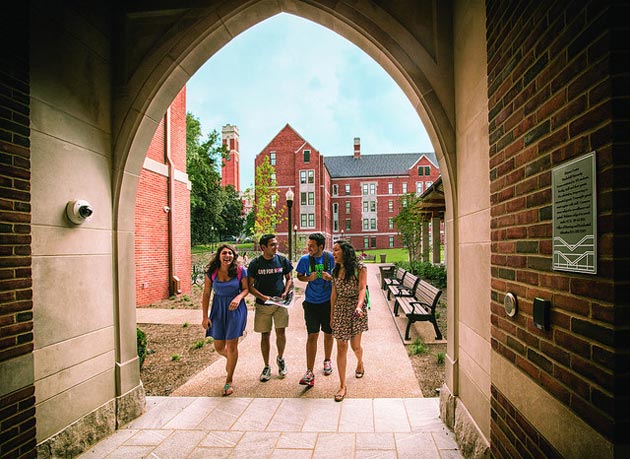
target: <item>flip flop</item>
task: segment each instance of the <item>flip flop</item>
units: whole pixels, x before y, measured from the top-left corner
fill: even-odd
[[[358,379],[362,378],[364,376],[365,370],[359,371],[358,368],[355,372],[355,377]]]
[[[233,389],[229,383],[226,383],[223,388],[223,396],[228,396],[232,394],[233,393]]]
[[[344,388],[343,390],[343,394],[339,393],[341,392],[341,388],[335,396],[334,398],[335,402],[339,402],[343,401],[347,393],[347,388]]]

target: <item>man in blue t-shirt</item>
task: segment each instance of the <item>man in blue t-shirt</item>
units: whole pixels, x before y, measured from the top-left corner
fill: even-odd
[[[307,245],[308,254],[301,256],[296,268],[299,281],[308,282],[305,293],[305,299],[303,303],[304,315],[308,335],[306,345],[307,371],[298,383],[311,387],[315,384],[313,371],[317,352],[317,346],[320,329],[324,332],[324,351],[325,355],[323,373],[326,377],[332,373],[331,356],[333,345],[332,331],[330,324],[332,281],[331,273],[334,266],[334,262],[331,252],[324,251],[325,237],[322,233],[311,233]]]

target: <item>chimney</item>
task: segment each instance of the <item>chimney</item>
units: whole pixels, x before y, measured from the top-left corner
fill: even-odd
[[[360,139],[359,137],[355,137],[354,140],[354,158],[355,160],[360,158]]]

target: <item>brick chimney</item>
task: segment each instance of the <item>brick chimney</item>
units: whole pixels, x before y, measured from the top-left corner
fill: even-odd
[[[355,160],[360,158],[360,139],[359,137],[355,137],[354,140],[354,158]]]

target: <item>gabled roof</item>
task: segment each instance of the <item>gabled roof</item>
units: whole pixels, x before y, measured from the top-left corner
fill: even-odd
[[[420,160],[422,156],[426,156],[433,164],[438,165],[436,155],[432,152],[426,153],[394,153],[369,155],[361,154],[360,157],[355,159],[354,156],[324,156],[324,164],[328,170],[331,178],[357,177],[397,176],[404,175],[408,175],[410,168]]]

